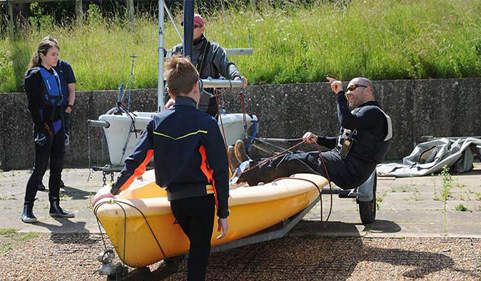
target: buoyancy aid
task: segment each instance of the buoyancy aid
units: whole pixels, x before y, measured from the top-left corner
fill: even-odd
[[[51,106],[52,107],[49,118],[47,120],[52,121],[53,128],[54,130],[54,134],[61,130],[62,124],[60,117],[60,113],[63,96],[62,94],[60,78],[56,72],[52,67],[52,74],[46,69],[42,67],[39,67],[40,73],[44,82],[47,91],[42,97],[45,106],[47,107]],[[47,119],[43,115],[43,111],[41,108],[41,115],[43,120]]]
[[[379,163],[383,161],[390,147],[390,141],[393,135],[391,118],[379,107],[375,105],[375,107],[382,112],[386,119],[387,131],[383,139],[373,134],[366,130],[359,131],[346,129],[341,127],[340,134],[337,140],[336,149],[343,158],[345,158],[350,154],[355,157],[366,161]],[[355,114],[361,109],[360,108],[356,108],[350,113]]]
[[[42,97],[46,105],[56,106],[60,106],[62,102],[63,95],[62,95],[60,78],[54,69],[52,68],[53,73],[51,73],[43,67],[39,67],[41,75],[45,84],[46,90],[47,88],[47,93]]]

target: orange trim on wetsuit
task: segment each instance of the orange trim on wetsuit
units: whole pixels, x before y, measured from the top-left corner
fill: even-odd
[[[135,170],[132,176],[130,176],[124,184],[119,188],[119,192],[124,190],[128,188],[136,178],[142,175],[146,171],[146,167],[150,160],[153,156],[154,152],[153,150],[148,150],[146,156],[144,160]]]
[[[206,187],[207,194],[212,194],[212,190],[213,191],[215,198],[215,202],[217,209],[219,208],[218,204],[216,187],[215,186],[215,181],[213,176],[213,172],[214,172],[209,166],[209,164],[207,160],[206,150],[204,146],[200,146],[199,151],[201,155],[202,159],[200,168],[206,177],[208,182],[212,184],[212,189],[210,189],[208,184]]]

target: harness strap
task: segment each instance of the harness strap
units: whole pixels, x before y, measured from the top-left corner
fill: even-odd
[[[61,105],[63,98],[60,79],[56,71],[52,68],[53,74],[49,72],[49,71],[42,67],[39,67],[40,72],[47,90],[47,93],[44,98],[46,102],[50,102],[53,106],[57,106]]]

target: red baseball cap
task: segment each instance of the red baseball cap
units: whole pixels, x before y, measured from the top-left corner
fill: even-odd
[[[197,25],[201,27],[204,26],[204,21],[200,14],[194,14],[194,26],[196,26]],[[183,20],[181,23],[181,26],[183,26]]]

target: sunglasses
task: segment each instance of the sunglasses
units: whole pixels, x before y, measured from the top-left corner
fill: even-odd
[[[354,85],[350,85],[347,89],[347,90],[352,91],[353,91],[358,88],[360,87],[365,88],[369,87],[364,85],[358,84],[352,84]]]
[[[194,28],[201,28],[204,26],[202,25],[194,25]]]

